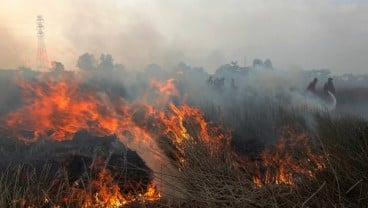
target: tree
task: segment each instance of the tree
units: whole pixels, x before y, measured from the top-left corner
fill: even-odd
[[[256,68],[264,66],[263,65],[263,61],[259,59],[254,59],[253,62],[253,68]]]
[[[92,71],[97,69],[97,61],[93,55],[88,53],[85,53],[78,58],[77,67],[83,70],[88,71]]]
[[[51,64],[52,66],[51,70],[60,71],[64,71],[65,69],[64,65],[60,62],[57,61],[53,61]]]
[[[273,68],[272,63],[270,59],[266,59],[264,62],[264,66],[269,69],[272,69]]]
[[[98,69],[106,70],[111,71],[114,69],[114,62],[112,56],[109,54],[101,54],[100,58],[100,62],[98,66]]]

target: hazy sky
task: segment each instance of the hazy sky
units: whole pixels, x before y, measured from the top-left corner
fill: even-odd
[[[209,71],[214,71],[216,66],[236,60],[243,66],[245,57],[249,65],[254,58],[270,58],[275,66],[288,69],[313,68],[329,68],[336,74],[347,72],[365,73],[368,51],[368,0],[220,0],[89,0],[0,0],[0,68],[8,68],[23,65],[35,66],[37,44],[35,19],[38,14],[44,15],[46,28],[45,39],[48,53],[51,58],[62,62],[70,69],[74,69],[78,56],[85,52],[92,52],[97,58],[102,53],[110,53],[116,61],[130,68],[139,68],[152,62],[167,66],[183,61],[191,65],[204,67]]]

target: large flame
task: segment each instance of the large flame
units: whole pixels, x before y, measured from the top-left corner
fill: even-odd
[[[181,96],[175,85],[175,80],[171,79],[165,82],[152,81],[151,88],[155,94],[150,100],[145,96],[140,100],[131,103],[120,97],[113,98],[86,85],[72,74],[65,74],[59,77],[51,76],[42,76],[33,81],[17,80],[22,90],[24,105],[13,112],[9,113],[6,119],[6,125],[22,140],[29,143],[42,139],[61,141],[72,139],[76,132],[83,130],[98,136],[114,135],[127,146],[138,153],[155,174],[162,171],[162,163],[168,163],[164,151],[158,147],[157,141],[164,136],[171,140],[176,150],[182,155],[176,159],[183,160],[184,152],[181,146],[182,140],[194,140],[198,138],[205,142],[223,140],[226,134],[216,134],[219,132],[217,128],[209,126],[200,110],[182,103]]]
[[[19,85],[22,89],[24,101],[24,106],[9,114],[6,118],[6,125],[18,135],[20,139],[26,142],[33,142],[39,139],[47,139],[59,141],[70,140],[78,131],[85,130],[92,134],[101,136],[108,135],[114,135],[127,146],[138,153],[154,173],[161,173],[163,162],[167,167],[167,158],[165,152],[159,145],[159,140],[166,137],[174,147],[176,159],[180,165],[185,165],[185,150],[183,146],[183,141],[208,143],[209,151],[221,151],[216,144],[229,144],[230,136],[229,132],[206,121],[203,114],[199,108],[184,104],[184,98],[176,87],[174,78],[164,82],[152,81],[150,89],[154,95],[143,94],[141,100],[129,102],[120,97],[113,97],[86,85],[73,75],[67,74],[59,77],[44,76],[32,81],[18,80]],[[308,142],[307,134],[298,134],[289,128],[285,128],[284,133],[277,144],[265,150],[261,155],[260,160],[252,164],[248,163],[249,167],[255,167],[253,180],[255,185],[260,186],[271,183],[292,185],[301,177],[313,177],[318,170],[324,168],[324,162],[322,157],[314,154]],[[91,194],[81,190],[75,190],[79,200],[83,201],[83,207],[119,207],[135,201],[155,200],[161,196],[154,180],[145,192],[138,195],[124,195],[117,184],[115,184],[109,170],[103,169],[99,172],[98,179],[90,183],[94,190]],[[299,156],[295,154],[295,150],[301,151]]]
[[[45,138],[59,141],[70,140],[77,131],[84,130],[96,130],[101,134],[112,134],[117,131],[119,123],[117,112],[108,105],[102,96],[96,92],[91,90],[85,90],[81,89],[77,81],[73,79],[65,79],[59,80],[51,78],[27,82],[21,79],[19,83],[22,88],[25,102],[25,106],[9,114],[7,118],[7,126],[18,133],[20,139],[29,142],[35,141],[40,138]],[[20,133],[26,130],[32,131],[34,135],[26,137]]]

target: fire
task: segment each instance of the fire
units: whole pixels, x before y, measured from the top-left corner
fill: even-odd
[[[137,106],[127,102],[121,98],[114,100],[94,89],[85,89],[81,87],[81,83],[75,77],[49,78],[42,77],[38,80],[34,81],[27,81],[21,80],[18,82],[22,90],[24,97],[25,105],[15,111],[8,114],[6,121],[7,127],[17,133],[19,138],[27,142],[33,142],[40,138],[50,139],[59,141],[70,140],[76,132],[83,130],[102,136],[115,134],[123,140],[127,131],[143,140],[153,136],[147,129],[134,122],[132,118]],[[175,88],[175,79],[170,79],[163,83],[156,81],[152,81],[152,87],[158,90],[155,104],[160,103],[161,105],[157,106],[151,105],[145,100],[141,100],[138,107],[147,110],[143,119],[152,118],[163,125],[163,134],[168,135],[178,144],[184,139],[201,138],[201,140],[208,142],[212,140],[214,135],[210,135],[216,128],[209,128],[200,109],[183,104],[179,105],[173,104],[172,97],[180,98],[180,92]],[[32,131],[34,135],[26,137],[22,134],[23,131]],[[218,135],[219,140],[223,139],[225,135]],[[162,106],[167,108],[168,110],[162,109]],[[193,126],[197,126],[195,130]],[[195,131],[196,135],[192,135]]]
[[[74,188],[72,193],[65,199],[65,203],[69,204],[75,202],[82,205],[79,206],[84,208],[95,207],[107,207],[116,208],[133,203],[141,203],[149,201],[155,201],[161,198],[161,194],[157,189],[155,184],[152,183],[148,185],[146,191],[143,193],[128,193],[124,194],[120,187],[114,180],[113,176],[109,170],[104,168],[98,173],[98,177],[87,184],[89,186],[87,190],[84,188]]]
[[[216,147],[220,146],[216,143],[223,142],[228,142],[230,139],[230,134],[224,128],[212,125],[206,121],[202,112],[199,108],[185,104],[184,97],[177,88],[175,79],[170,79],[165,82],[151,81],[151,87],[159,94],[155,94],[156,100],[153,102],[156,109],[151,111],[153,116],[158,123],[158,127],[161,131],[159,134],[169,138],[176,151],[176,158],[183,166],[185,162],[185,151],[183,145],[184,141],[191,143],[192,142],[201,142],[205,144],[211,144],[211,148],[215,151]]]
[[[71,140],[77,132],[83,130],[97,136],[116,135],[118,139],[130,148],[138,153],[151,169],[155,172],[160,172],[158,164],[165,161],[165,152],[157,146],[157,142],[164,135],[171,140],[175,148],[179,153],[179,161],[186,160],[182,144],[183,140],[194,142],[215,143],[227,138],[227,134],[220,133],[219,129],[210,125],[206,121],[200,109],[183,104],[173,102],[182,100],[179,90],[175,86],[176,81],[172,78],[164,83],[153,81],[151,88],[154,92],[154,100],[148,100],[143,95],[143,99],[131,103],[118,96],[112,98],[94,88],[89,87],[71,73],[63,72],[57,75],[41,76],[37,80],[27,81],[20,79],[18,83],[22,91],[24,105],[16,110],[8,114],[6,118],[6,126],[10,129],[22,140],[29,143],[42,139],[46,139],[58,141]],[[118,186],[112,185],[109,170],[102,170],[99,176],[99,180],[93,184],[97,191],[94,195],[83,194],[86,208],[95,204],[108,204],[112,206],[118,206],[137,200],[137,196],[122,195]],[[161,195],[153,184],[147,191],[139,196],[144,200],[151,200]],[[143,112],[138,121],[134,117],[143,108]]]
[[[229,135],[225,134],[214,134],[219,133],[217,128],[209,126],[199,108],[192,107],[187,105],[177,106],[170,102],[169,107],[171,114],[160,113],[161,120],[167,128],[164,133],[173,135],[174,141],[179,144],[185,139],[189,140],[198,139],[206,143],[220,141],[227,139]]]
[[[114,135],[127,146],[138,153],[155,174],[161,171],[156,163],[165,162],[165,150],[160,149],[158,144],[163,137],[168,138],[175,151],[175,158],[182,168],[185,164],[186,153],[184,145],[199,142],[207,145],[209,151],[221,151],[222,144],[230,144],[230,133],[220,126],[207,122],[202,112],[199,108],[187,105],[176,86],[176,82],[173,78],[165,82],[152,81],[150,90],[154,91],[152,96],[144,95],[142,99],[133,102],[129,102],[120,97],[108,96],[102,92],[90,87],[86,87],[82,81],[69,74],[58,77],[41,77],[37,80],[31,81],[18,80],[23,93],[24,106],[9,114],[6,118],[6,126],[17,134],[22,141],[33,142],[39,139],[49,139],[58,141],[71,140],[77,131],[85,130],[92,134],[101,136]],[[303,133],[297,133],[289,127],[285,127],[278,143],[262,152],[259,161],[245,163],[250,167],[254,167],[253,181],[256,186],[261,186],[265,184],[282,184],[293,185],[301,178],[314,177],[317,172],[325,167],[325,162],[322,156],[313,153],[307,135]],[[158,189],[155,181],[148,185],[143,193],[125,193],[114,179],[113,175],[108,169],[104,168],[98,174],[96,179],[88,182],[91,188],[88,190],[75,187],[73,194],[65,198],[66,202],[80,201],[82,207],[118,207],[137,202],[155,201],[161,198],[161,194]],[[25,131],[32,134],[26,135]]]
[[[151,101],[156,107],[159,106],[165,106],[169,103],[176,99],[178,100],[182,98],[179,91],[176,86],[176,80],[174,79],[170,79],[166,80],[168,81],[162,82],[155,80],[151,80],[151,88],[157,91],[155,94],[155,92],[153,93],[155,97],[153,101]],[[148,95],[144,96],[147,97],[147,96]]]
[[[153,184],[149,184],[149,185],[146,192],[143,195],[144,198],[143,199],[147,201],[154,201],[160,198],[161,198],[161,193],[157,190],[157,186]]]
[[[91,130],[96,129],[106,134],[112,134],[118,127],[118,121],[116,117],[116,113],[106,104],[98,94],[92,91],[82,90],[79,86],[77,81],[73,79],[67,80],[68,79],[59,80],[52,78],[46,80],[29,82],[21,80],[19,83],[23,91],[24,99],[26,105],[16,111],[9,114],[6,122],[8,127],[18,133],[20,139],[29,142],[35,141],[41,137],[48,138],[59,141],[70,140],[77,131],[84,130]],[[34,136],[26,137],[20,133],[25,130],[33,131]]]
[[[282,134],[277,144],[264,150],[261,154],[260,162],[255,165],[259,168],[257,175],[253,177],[253,181],[257,186],[261,186],[263,184],[280,184],[293,185],[299,180],[303,178],[313,178],[317,172],[325,168],[325,161],[322,155],[317,154],[313,152],[309,142],[308,136],[304,133],[297,134],[291,127],[283,127]]]
[[[168,110],[159,113],[159,118],[160,122],[164,124],[163,127],[163,135],[170,138],[176,150],[174,153],[177,158],[175,158],[179,161],[180,165],[185,165],[185,158],[186,156],[185,145],[201,142],[203,144],[207,147],[209,151],[220,151],[220,142],[229,143],[230,139],[230,134],[220,127],[211,126],[206,121],[203,114],[199,108],[189,106],[184,104],[179,106],[174,105],[173,103],[168,103]]]
[[[151,85],[159,90],[159,92],[168,97],[173,96],[179,96],[179,92],[175,84],[176,80],[174,79],[170,79],[163,83],[155,80],[153,80],[151,81]]]

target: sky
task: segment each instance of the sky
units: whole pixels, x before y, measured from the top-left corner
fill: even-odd
[[[116,62],[124,65],[130,69],[140,69],[149,64],[154,63],[169,68],[182,61],[193,66],[201,66],[210,72],[214,72],[218,66],[235,60],[242,66],[251,64],[254,58],[271,59],[275,67],[286,69],[298,69],[329,68],[334,74],[351,73],[367,73],[366,63],[368,51],[368,0],[198,0],[63,0],[0,0],[1,5],[0,12],[0,68],[15,68],[21,65],[35,67],[37,46],[36,25],[36,15],[42,15],[45,20],[45,38],[46,48],[50,59],[60,61],[70,70],[75,69],[78,57],[86,52],[92,53],[98,58],[102,52],[111,54]]]

